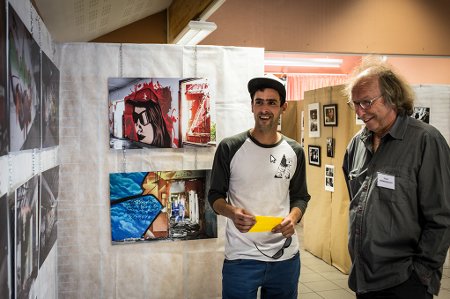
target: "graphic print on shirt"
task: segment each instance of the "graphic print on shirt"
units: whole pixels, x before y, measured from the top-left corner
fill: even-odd
[[[291,175],[290,169],[291,169],[293,162],[293,160],[291,159],[287,159],[285,155],[284,154],[279,165],[275,176],[275,178],[281,178],[290,179]]]

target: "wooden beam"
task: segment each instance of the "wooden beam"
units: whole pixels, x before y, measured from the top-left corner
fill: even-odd
[[[183,29],[191,20],[196,20],[215,0],[191,0],[187,1],[181,0],[174,0],[171,4],[168,9],[168,34],[167,43],[172,43],[177,36]]]

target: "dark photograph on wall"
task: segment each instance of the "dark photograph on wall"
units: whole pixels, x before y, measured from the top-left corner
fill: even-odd
[[[334,138],[330,137],[327,137],[326,141],[327,149],[327,157],[334,157],[334,153],[335,143]]]
[[[413,117],[426,123],[429,123],[430,119],[430,108],[428,107],[414,107],[414,110],[412,116]]]
[[[325,126],[337,126],[338,117],[337,112],[337,104],[332,104],[328,105],[323,105],[324,125]]]
[[[39,230],[38,226],[39,176],[37,175],[16,189],[15,196],[15,221],[16,225],[15,234],[15,287],[17,298],[35,298],[32,293],[34,283],[37,276],[38,266],[38,234]]]
[[[6,79],[7,75],[6,46],[6,14],[5,1],[1,1],[0,6],[0,69],[0,156],[6,155],[9,150],[9,117],[8,102],[6,96]]]
[[[10,263],[11,259],[10,254],[9,217],[9,213],[7,197],[8,196],[4,195],[0,198],[0,298],[10,298],[11,287],[10,286]]]
[[[8,80],[9,90],[10,151],[16,151],[36,148],[40,148],[41,144],[40,92],[40,48],[10,4],[9,7],[9,23],[8,27],[9,37],[9,76]]]
[[[308,151],[309,163],[310,165],[319,166],[321,165],[320,146],[312,145],[308,145]]]
[[[40,211],[39,215],[40,219],[39,226],[40,230],[39,247],[39,267],[41,267],[55,243],[57,238],[57,206],[59,183],[59,166],[57,166],[42,172],[41,179],[41,190]]]
[[[206,196],[209,188],[206,184],[210,170],[184,170],[178,171],[116,173],[110,174],[110,208],[112,240],[113,244],[122,244],[128,242],[159,240],[189,240],[213,238],[217,238],[217,217],[208,204]]]
[[[60,79],[59,71],[57,68],[43,51],[41,60],[42,70],[42,147],[46,148],[59,145],[59,85]]]
[[[215,120],[211,109],[210,86],[206,79],[154,78],[108,78],[110,148],[114,149],[153,148],[180,148],[186,145],[199,146],[210,146],[215,144]]]

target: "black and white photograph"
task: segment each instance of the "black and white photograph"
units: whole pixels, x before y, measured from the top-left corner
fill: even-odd
[[[325,190],[327,191],[334,192],[334,165],[325,165]]]
[[[337,104],[331,104],[329,105],[325,105],[323,106],[324,122],[324,126],[337,126],[338,117],[337,112]]]
[[[312,138],[319,138],[320,136],[320,120],[319,107],[319,103],[308,104],[308,119],[309,137]]]
[[[327,147],[326,146],[327,152],[327,157],[334,157],[334,151],[335,143],[334,138],[330,137],[327,137],[326,141]]]
[[[308,145],[308,151],[309,163],[310,165],[319,166],[321,165],[320,148],[320,146],[312,145]]]
[[[413,117],[426,123],[429,123],[430,119],[430,108],[428,107],[414,107],[414,109],[412,117]]]

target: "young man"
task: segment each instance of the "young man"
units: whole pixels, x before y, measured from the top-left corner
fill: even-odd
[[[361,66],[356,69],[347,86],[350,107],[354,109],[366,126],[350,142],[345,155],[343,167],[351,200],[350,213],[349,249],[353,265],[349,277],[349,287],[356,292],[358,298],[431,298],[438,294],[443,266],[450,242],[450,149],[444,137],[433,127],[409,116],[413,113],[413,95],[408,85],[383,62],[372,57],[364,60]]]
[[[298,239],[295,230],[295,225],[301,220],[310,197],[307,191],[305,172],[305,159],[303,150],[297,142],[284,136],[277,131],[278,120],[287,107],[285,100],[286,94],[284,84],[277,78],[271,75],[251,79],[248,83],[255,123],[253,128],[237,135],[226,138],[219,143],[215,156],[208,199],[216,213],[227,217],[225,255],[223,270],[223,298],[256,298],[258,288],[261,287],[261,298],[297,298],[297,292],[300,268]],[[248,232],[254,224],[256,215],[284,217],[282,222],[267,232]]]

